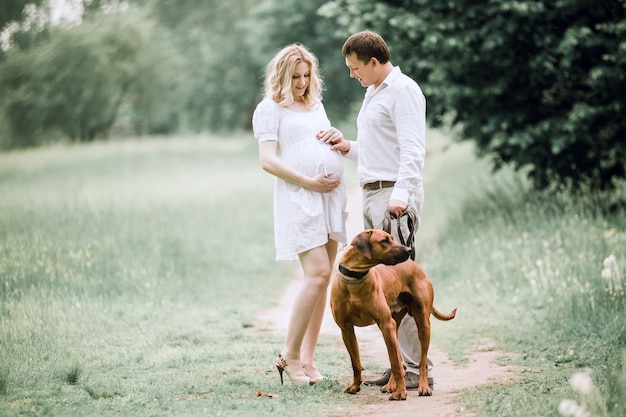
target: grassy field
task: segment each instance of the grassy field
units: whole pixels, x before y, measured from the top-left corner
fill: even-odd
[[[273,361],[284,340],[258,322],[258,313],[276,303],[298,265],[274,262],[272,222],[272,179],[258,167],[256,142],[249,135],[100,143],[0,154],[0,415],[102,416],[111,415],[270,416],[350,415],[350,408],[373,400],[367,395],[345,396],[340,378],[350,373],[344,349],[321,339],[319,362],[331,381],[311,387],[280,386]],[[454,327],[436,324],[437,343],[459,363],[485,338],[518,355],[509,358],[525,370],[513,384],[479,387],[462,394],[467,406],[485,416],[557,416],[562,399],[571,399],[593,411],[593,416],[622,416],[625,412],[624,354],[626,346],[626,219],[623,212],[606,213],[606,200],[569,198],[566,192],[544,196],[529,192],[510,172],[492,177],[485,162],[476,161],[467,145],[452,145],[435,133],[427,166],[425,224],[419,235],[418,258],[435,282],[438,294],[446,294],[446,304],[460,306]],[[594,384],[591,393],[581,394],[569,379],[580,371],[588,372]]]
[[[547,193],[530,192],[523,180],[509,171],[487,178],[478,175],[462,193],[460,209],[447,210],[450,215],[435,236],[436,245],[430,239],[418,248],[418,255],[440,294],[459,307],[453,333],[446,324],[433,323],[439,344],[457,361],[462,362],[483,337],[496,343],[498,348],[518,355],[501,359],[522,368],[522,377],[507,386],[497,384],[467,390],[461,395],[467,407],[479,411],[480,416],[557,416],[561,415],[626,416],[626,235],[626,214],[618,202],[626,195],[623,184],[613,193],[585,193],[576,197],[563,190]],[[443,160],[472,176],[479,162],[466,159],[454,162],[448,157]],[[429,210],[446,203],[437,201],[442,195],[435,191],[427,201]],[[444,196],[449,208],[454,194]]]

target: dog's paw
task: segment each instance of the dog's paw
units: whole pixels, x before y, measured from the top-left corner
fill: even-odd
[[[350,384],[344,391],[344,393],[353,394],[355,394],[359,392],[360,390],[360,385],[354,384]]]
[[[392,384],[391,382],[381,387],[380,392],[385,393],[393,393],[396,387],[395,388],[395,384]]]
[[[396,382],[392,376],[387,384],[382,387],[381,388],[381,392],[386,393],[392,393],[401,390],[406,389],[407,388],[403,385],[405,384],[400,384],[396,383]]]
[[[427,386],[427,388],[425,389],[418,387],[418,392],[419,396],[432,396],[433,392],[431,388]]]
[[[389,398],[390,401],[396,401],[405,400],[407,399],[407,395],[406,390],[404,391],[399,391],[393,392]]]

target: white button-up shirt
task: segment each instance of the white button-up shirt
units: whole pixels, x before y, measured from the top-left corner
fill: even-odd
[[[370,182],[385,181],[396,181],[390,199],[408,202],[409,195],[414,193],[420,181],[425,158],[426,100],[420,88],[415,81],[401,72],[400,67],[394,67],[382,83],[376,88],[372,85],[367,88],[364,100],[357,119],[358,132],[356,141],[350,141],[350,150],[345,156],[358,162],[357,171],[361,186]]]

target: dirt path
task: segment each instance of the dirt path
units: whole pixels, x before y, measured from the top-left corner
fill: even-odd
[[[488,345],[475,350],[466,365],[456,366],[445,353],[432,344],[428,353],[436,366],[433,375],[435,380],[433,397],[419,397],[416,391],[408,391],[407,401],[383,401],[354,407],[347,411],[350,415],[394,417],[418,414],[422,417],[449,417],[456,416],[469,417],[475,414],[465,411],[456,400],[456,393],[462,389],[491,382],[504,381],[512,379],[514,375],[512,367],[498,365],[494,362],[495,358],[505,355],[505,353],[490,349]],[[363,328],[356,328],[363,363],[375,364],[383,369],[388,367],[388,357],[382,336],[376,325]],[[262,319],[267,321],[271,327],[282,334],[286,332],[292,301],[302,279],[301,275],[295,277],[286,290],[279,304],[274,308],[264,313]],[[349,240],[362,229],[360,214],[361,210],[360,189],[349,195],[349,204],[348,236]],[[332,317],[329,307],[327,307],[320,335],[336,338],[338,346],[343,346],[340,332]],[[378,376],[365,371],[364,378]],[[381,394],[381,399],[385,400],[389,394]],[[346,383],[351,379],[351,374],[346,376]]]

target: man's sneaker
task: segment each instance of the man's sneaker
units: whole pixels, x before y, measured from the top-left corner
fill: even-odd
[[[408,370],[405,374],[405,379],[406,389],[409,390],[417,390],[419,385],[419,375],[409,371]],[[434,380],[433,377],[428,377],[428,384],[431,389],[432,389],[434,384]]]
[[[387,384],[390,378],[391,374],[391,368],[388,368],[379,378],[371,380],[367,380],[363,382],[365,384],[363,385],[378,386],[383,386]]]

